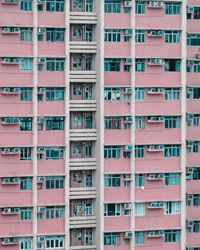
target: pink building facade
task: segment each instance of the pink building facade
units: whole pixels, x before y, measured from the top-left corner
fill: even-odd
[[[200,113],[200,50],[200,0],[154,1],[90,0],[2,0],[0,6],[0,166],[0,249],[4,250],[87,250],[153,250],[200,250],[200,245]]]

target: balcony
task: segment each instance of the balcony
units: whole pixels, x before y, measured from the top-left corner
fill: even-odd
[[[97,24],[97,14],[93,12],[70,12],[70,23],[73,24]]]
[[[87,228],[96,227],[96,216],[86,216],[84,217],[70,217],[69,221],[69,225],[70,229],[75,228]]]
[[[95,158],[70,158],[69,164],[70,170],[95,170],[97,167],[97,159]]]
[[[97,140],[97,130],[95,129],[70,129],[70,141],[77,141],[84,140],[82,141],[88,140],[86,141],[90,140],[89,141],[93,140]]]
[[[97,101],[95,100],[70,100],[70,111],[97,111]]]
[[[74,188],[70,187],[70,199],[89,199],[96,198],[96,188],[94,187],[84,187],[76,188],[78,187]]]

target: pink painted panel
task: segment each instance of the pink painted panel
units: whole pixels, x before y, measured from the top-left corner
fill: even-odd
[[[63,101],[44,101],[42,102],[38,102],[38,115],[42,116],[43,115],[48,115],[48,114],[52,116],[55,115],[63,115],[65,112],[65,102]]]
[[[187,180],[187,193],[199,193],[199,180],[195,180],[191,179],[193,180]]]
[[[153,87],[151,86],[157,87],[172,86],[176,86],[181,84],[181,73],[179,72],[164,72],[164,66],[151,66],[152,70],[153,71],[140,72],[136,72],[135,78],[136,77],[135,81],[137,82],[137,86],[144,86]],[[153,69],[154,67],[154,71]],[[157,72],[156,70],[157,68]]]
[[[39,84],[38,85],[43,87],[46,86],[55,86],[53,87],[61,85],[63,86],[64,81],[65,83],[65,73],[63,72],[45,72],[45,64],[44,67],[43,71],[39,72],[38,75],[38,80]]]
[[[104,44],[104,55],[106,55],[106,57],[116,57],[116,55],[119,57],[125,58],[126,57],[130,57],[131,55],[131,46],[130,44],[132,43],[128,43],[120,42],[119,43],[113,42],[109,42]],[[123,41],[123,37],[121,37],[121,41]]]
[[[115,86],[120,85],[130,85],[131,83],[131,73],[129,72],[104,72],[104,81],[105,85],[111,85]]]
[[[122,201],[126,202],[130,200],[130,189],[129,187],[120,187],[116,188],[104,188],[104,202],[115,202],[119,200],[119,198],[121,202]],[[121,186],[124,184],[122,183],[121,183]]]
[[[25,221],[20,221],[18,216],[15,217],[18,217],[18,220],[14,219],[16,220],[12,222],[6,222],[5,220],[1,220],[0,227],[0,232],[1,236],[14,235],[28,235],[32,234],[32,223],[31,221],[23,222]],[[7,249],[7,245],[5,248],[6,249]],[[3,250],[3,247],[1,247],[2,248]],[[6,217],[8,217],[7,215]]]
[[[200,20],[196,20],[192,19],[191,20],[187,20],[187,32],[191,33],[194,32],[198,33],[199,32]],[[199,6],[199,2],[198,2],[194,5]]]
[[[187,140],[200,140],[200,127],[195,127],[191,126],[193,127],[187,127]]]
[[[196,59],[196,54],[199,53],[199,49],[198,46],[187,46],[187,59],[193,60]]]
[[[187,112],[190,113],[199,113],[200,100],[188,100],[187,103]]]
[[[163,152],[153,153],[145,152],[146,155],[145,158],[141,158],[141,159],[136,158],[135,165],[135,170],[142,173],[145,172],[150,172],[150,174],[152,170],[155,172],[170,172],[179,171],[180,169],[181,158],[179,157],[164,157]]]
[[[195,86],[199,87],[200,78],[200,74],[196,73],[188,73],[187,76],[187,86],[193,86],[194,87]]]
[[[33,111],[32,110],[32,103],[28,102],[23,102],[19,103],[19,100],[16,103],[12,101],[11,97],[9,98],[8,96],[8,100],[11,100],[11,103],[4,103],[0,102],[0,112],[2,116],[6,115],[13,116],[21,117],[26,116],[32,116]],[[19,98],[19,96],[17,97]]]
[[[6,41],[1,44],[0,51],[0,55],[3,57],[9,56],[11,57],[18,56],[20,55],[21,57],[26,56],[30,56],[30,58],[33,54],[33,44],[29,42],[22,42],[18,41],[14,42],[10,42],[7,38],[7,43]],[[13,36],[15,37],[16,36],[18,37],[19,35],[8,35],[6,36],[12,39]],[[0,39],[1,41],[1,36]]]
[[[63,189],[59,190],[48,190],[45,188],[45,184],[43,184],[43,188],[42,190],[38,190],[38,205],[42,205],[46,204],[49,205],[65,203],[65,193]]]
[[[189,153],[191,154],[187,154],[187,160],[186,158],[187,162],[187,166],[199,166],[200,164],[200,154],[198,153]]]
[[[105,101],[104,104],[104,113],[107,114],[120,114],[127,115],[125,114],[130,115],[131,113],[131,106],[132,105],[128,104],[128,101]]]
[[[59,131],[58,129],[58,131],[54,130],[48,131],[44,130],[42,131],[38,131],[38,144],[41,145],[63,145],[65,142],[65,134],[64,130]],[[44,126],[45,128],[45,125]]]
[[[192,234],[187,234],[186,237],[187,237],[186,240],[188,246],[198,246],[199,248],[200,244],[200,240],[199,233],[190,233]]]
[[[64,160],[47,160],[43,159],[43,160],[38,161],[38,174],[41,175],[49,175],[64,174],[65,172],[65,164]]]
[[[65,54],[65,47],[64,42],[46,42],[42,41],[44,42],[39,42],[38,45],[38,54],[44,56],[49,56],[47,55],[56,56],[64,56]],[[46,27],[46,24],[45,25]],[[44,39],[45,41],[45,38]]]
[[[123,129],[119,130],[104,130],[104,143],[107,144],[116,144],[120,142],[120,143],[125,144],[130,144],[131,142],[131,130],[126,130]]]
[[[119,159],[104,159],[104,170],[106,173],[121,172],[123,173],[127,171],[128,172],[130,172],[130,159],[127,159],[121,158]],[[122,149],[121,151],[121,155],[123,155]]]
[[[126,29],[130,28],[131,24],[131,19],[129,14],[110,14],[106,13],[104,16],[104,27],[109,28],[117,28]]]
[[[135,224],[137,229],[141,229],[148,228],[148,229],[155,228],[163,228],[161,229],[170,228],[176,228],[180,227],[180,215],[164,215],[163,210],[164,209],[146,209],[146,211],[145,216],[136,216],[135,220]]]
[[[51,234],[54,234],[59,235],[59,233],[64,233],[65,231],[64,223],[64,219],[47,219],[49,220],[44,219],[42,220],[38,220],[37,225],[38,227],[37,232],[40,234],[44,234],[42,233],[47,234],[47,233]]]
[[[151,201],[158,200],[162,201],[163,199],[168,200],[180,199],[181,197],[181,190],[180,186],[164,186],[163,182],[162,181],[153,181],[155,182],[157,182],[157,187],[147,188],[146,185],[144,189],[139,188],[139,187],[135,189],[135,200],[138,201]]]
[[[126,231],[130,230],[130,216],[117,216],[115,217],[104,217],[104,228],[105,232],[107,230],[111,231],[114,230],[112,231],[121,230],[128,230]]]
[[[4,146],[5,144],[11,146],[23,146],[32,145],[32,133],[29,132],[25,133],[19,133],[21,132],[16,133],[7,131],[8,132],[0,133],[0,146]]]
[[[190,220],[199,220],[199,214],[200,208],[195,206],[194,207],[192,202],[191,200],[191,205],[187,207],[187,219]]]
[[[27,26],[29,27],[33,25],[33,16],[32,12],[20,12],[19,9],[19,5],[1,4],[1,10],[0,8],[1,13],[0,18],[0,22],[2,26],[17,26],[15,27],[22,26]],[[10,15],[12,15],[12,18],[10,18]]]
[[[145,239],[145,243],[144,245],[142,244],[143,245],[138,245],[134,248],[137,250],[152,250],[152,246],[154,250],[161,250],[159,249],[166,250],[181,250],[181,243],[177,242],[164,243],[163,238],[157,238],[153,239],[151,238],[147,238],[149,239]]]
[[[33,173],[32,166],[32,162],[30,161],[25,162],[23,161],[19,161],[19,155],[15,156],[9,155],[4,156],[0,155],[0,160],[1,158],[0,165],[0,175],[3,176],[7,176],[11,175],[16,176],[14,175],[19,175],[19,173],[23,175],[28,175]]]
[[[65,13],[63,12],[48,12],[44,11],[42,12],[38,12],[38,26],[42,27],[47,26],[52,27],[56,27],[65,26]]]

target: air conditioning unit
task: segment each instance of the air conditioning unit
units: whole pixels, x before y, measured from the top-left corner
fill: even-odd
[[[38,183],[41,183],[45,181],[45,177],[38,177],[37,180]]]
[[[129,174],[124,174],[124,180],[126,181],[130,181],[131,179],[131,175]]]
[[[21,211],[20,210],[19,208],[13,208],[13,213],[17,214]]]
[[[14,63],[18,64],[20,61],[20,59],[18,58],[13,58],[12,61],[12,63]]]
[[[193,93],[193,88],[192,87],[188,87],[187,90],[188,93]]]
[[[163,93],[163,89],[162,88],[158,88],[157,92],[159,93]]]
[[[45,239],[45,237],[43,236],[38,236],[37,239],[38,242],[43,242]]]
[[[42,4],[46,2],[46,0],[38,0],[38,3]]]
[[[13,149],[13,152],[17,154],[19,153],[19,147],[18,149],[17,147]]]
[[[194,172],[193,171],[193,168],[187,168],[187,172],[190,173]]]
[[[19,238],[14,238],[13,242],[15,243],[19,243]]]
[[[148,151],[152,151],[156,148],[155,147],[154,145],[150,145],[149,147],[148,145]]]
[[[40,213],[45,212],[46,208],[44,207],[38,207],[37,211]]]
[[[157,117],[153,116],[148,118],[148,122],[157,122],[158,121]]]
[[[10,28],[8,27],[3,27],[2,30],[3,28],[3,33],[9,33],[10,32]]]
[[[164,6],[163,2],[157,1],[149,1],[148,7],[153,7],[157,8],[162,7]]]
[[[156,35],[161,36],[165,35],[164,34],[164,32],[160,30],[159,29],[156,33]]]
[[[45,147],[38,147],[37,152],[40,153],[44,153],[45,151]]]
[[[11,179],[10,183],[19,184],[20,183],[20,179],[18,178],[11,178]]]
[[[18,88],[14,88],[14,93],[19,93],[20,89]]]
[[[132,204],[130,203],[125,203],[124,205],[124,209],[131,209],[132,208]]]
[[[3,58],[2,61],[2,63],[6,63],[4,64],[10,63],[10,58]]]
[[[38,123],[44,123],[45,122],[45,118],[43,117],[38,117]]]
[[[38,88],[38,92],[43,94],[45,92],[45,88]]]
[[[187,227],[191,227],[195,224],[194,223],[193,221],[187,221]]]
[[[2,88],[2,93],[5,94],[10,93],[10,88],[9,88],[6,87]]]
[[[194,64],[194,62],[192,61],[187,61],[187,65],[188,67],[192,67]]]
[[[187,147],[193,147],[193,141],[187,141]]]
[[[128,123],[132,123],[133,120],[132,117],[125,117],[125,122]]]
[[[40,33],[40,34],[45,32],[46,29],[42,27],[39,27],[38,29],[38,33]]]
[[[158,234],[160,236],[164,236],[164,231],[158,231],[157,235]]]
[[[194,115],[192,114],[187,114],[187,119],[193,119]]]
[[[194,7],[188,6],[187,9],[188,13],[190,13],[194,12]]]
[[[132,88],[125,88],[125,89],[124,93],[129,94],[133,93],[132,92]]]
[[[132,63],[132,58],[126,58],[125,61],[125,65],[131,65]]]
[[[149,174],[148,176],[148,180],[155,179],[155,174]]]
[[[10,238],[3,238],[2,243],[3,245],[10,244]]]
[[[156,176],[160,179],[163,179],[164,178],[164,174],[159,174]]]
[[[124,238],[131,238],[133,235],[133,233],[131,232],[125,232],[124,234]]]
[[[154,235],[154,231],[150,231],[149,233],[148,231],[148,237],[153,237]]]
[[[196,59],[200,59],[200,53],[197,53],[196,55]]]
[[[2,184],[9,184],[10,182],[10,178],[3,178],[2,180]]]
[[[11,208],[2,208],[2,214],[10,214],[11,212]]]
[[[124,1],[124,7],[131,7],[131,1]]]
[[[133,150],[133,146],[131,145],[126,145],[128,146],[124,146],[124,151],[132,151]]]
[[[193,199],[193,195],[192,194],[188,194],[187,197],[187,199],[190,199],[188,200]]]
[[[20,29],[18,28],[14,28],[14,33],[19,33],[20,31]]]
[[[164,61],[160,58],[156,58],[158,59],[155,59],[155,63],[158,64],[162,64],[163,62]]]
[[[42,64],[46,62],[46,58],[38,58],[38,63],[42,63]]]
[[[156,36],[157,35],[157,31],[153,30],[149,30],[151,31],[148,31],[148,36]]]
[[[10,148],[3,148],[2,153],[5,154],[9,154],[10,152]]]
[[[124,35],[127,36],[132,36],[133,34],[133,33],[132,29],[125,29],[124,31]]]
[[[8,3],[9,5],[9,3],[13,4],[17,4],[18,2],[18,0],[3,0],[3,3]]]
[[[160,122],[164,122],[164,117],[159,117],[158,120]]]

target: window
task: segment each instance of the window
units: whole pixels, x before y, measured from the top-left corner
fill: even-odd
[[[32,250],[32,238],[30,237],[22,237],[24,238],[20,238],[20,250]]]
[[[198,167],[199,168],[194,167],[193,170],[193,180],[200,180],[200,168]]]
[[[107,72],[120,72],[120,63],[121,59],[104,59],[104,71]]]
[[[64,130],[64,117],[46,117],[46,130]]]
[[[145,175],[143,174],[135,174],[135,187],[144,187],[145,179]]]
[[[46,179],[46,189],[64,189],[64,177],[62,176],[47,176]]]
[[[193,72],[196,73],[200,73],[200,61],[194,61]]]
[[[200,153],[200,141],[193,141],[193,153]]]
[[[145,235],[144,231],[137,231],[139,232],[135,232],[135,242],[136,246],[138,244],[144,244]]]
[[[121,215],[121,211],[120,204],[118,203],[114,204],[104,204],[104,216],[119,216]]]
[[[135,42],[138,43],[145,43],[145,30],[135,30]]]
[[[180,145],[174,144],[172,145],[165,145],[164,148],[164,156],[167,157],[179,157],[180,155]]]
[[[180,88],[166,88],[165,91],[165,100],[180,100]]]
[[[26,71],[24,72],[31,71],[33,70],[33,59],[31,58],[21,58],[20,63],[20,71]]]
[[[63,101],[64,99],[64,88],[46,88],[46,101]]]
[[[200,206],[200,194],[193,194],[193,206]]]
[[[135,148],[135,158],[144,158],[144,146],[142,145],[136,145]]]
[[[46,11],[53,12],[64,12],[64,0],[46,0]]]
[[[118,174],[105,174],[104,177],[104,187],[120,187],[120,175]]]
[[[120,42],[121,40],[121,30],[119,29],[105,29],[105,34],[104,32],[105,36],[104,41],[107,42]]]
[[[136,1],[136,5],[135,9],[136,7],[135,12],[137,14],[145,14],[145,1]]]
[[[46,215],[46,219],[64,219],[64,207],[58,207],[54,206],[56,207],[46,207],[46,212],[45,210]]]
[[[193,229],[193,233],[200,233],[200,221],[194,221]]]
[[[187,34],[187,46],[200,46],[200,34]]]
[[[145,214],[145,203],[135,203],[135,216],[144,216]]]
[[[32,190],[32,177],[21,177],[20,180],[20,190]]]
[[[107,101],[120,101],[120,96],[121,92],[120,88],[105,88],[104,91],[104,100]]]
[[[180,242],[180,230],[165,230],[164,235],[164,242]]]
[[[32,11],[32,0],[20,0],[20,11]]]
[[[176,44],[180,43],[180,31],[176,31],[172,30],[174,31],[165,31],[165,43],[172,43]]]
[[[105,0],[104,5],[104,12],[107,13],[121,13],[121,0]]]
[[[178,201],[168,201],[170,202],[165,202],[164,210],[164,214],[168,215],[169,214],[180,214],[180,202]]]
[[[46,71],[54,71],[59,72],[64,71],[64,59],[62,58],[46,58]]]
[[[165,59],[165,72],[180,72],[180,60],[176,59]]]
[[[180,117],[176,116],[167,116],[165,117],[165,121],[164,125],[166,129],[169,129],[180,128]]]
[[[57,249],[62,248],[63,250],[64,246],[64,236],[46,236],[45,241],[46,249]]]
[[[21,28],[20,31],[20,41],[32,41],[32,35],[33,29],[31,28]]]
[[[32,118],[30,117],[21,117],[20,120],[20,130],[23,131],[32,131]]]
[[[105,159],[116,158],[120,158],[120,148],[122,147],[118,146],[104,146],[104,157]]]
[[[57,160],[64,159],[64,148],[62,147],[46,147],[46,160]]]
[[[200,88],[195,88],[197,87],[193,88],[193,99],[196,100],[200,100]]]
[[[135,71],[140,72],[145,72],[145,60],[143,59],[135,59]]]
[[[82,145],[73,144],[75,145],[73,145],[72,154],[75,155],[81,155],[82,153]]]
[[[200,115],[194,114],[193,121],[193,126],[198,127],[200,126]]]
[[[32,101],[32,88],[20,88],[20,101]]]
[[[104,233],[104,245],[119,245],[120,243],[120,233]]]
[[[64,42],[64,28],[46,28],[46,41],[49,42]]]
[[[136,130],[140,130],[145,129],[145,117],[143,116],[136,116],[135,119],[135,128]]]
[[[27,207],[25,208],[20,208],[20,220],[24,221],[25,219],[25,221],[30,220],[32,220],[32,207]]]
[[[194,7],[193,17],[195,20],[200,19],[200,7]]]
[[[145,89],[143,88],[135,88],[135,100],[138,100],[136,101],[140,100],[144,100],[145,94]]]
[[[178,173],[166,173],[165,176],[165,185],[170,186],[175,186],[180,185],[180,174]]]
[[[181,13],[181,4],[178,2],[166,2],[165,5],[165,14],[168,15],[180,15]]]
[[[30,147],[21,147],[20,150],[20,160],[32,160],[32,148]]]
[[[93,0],[86,0],[85,12],[93,12]]]
[[[121,129],[121,117],[105,117],[104,124],[104,129],[106,130],[117,129]]]

